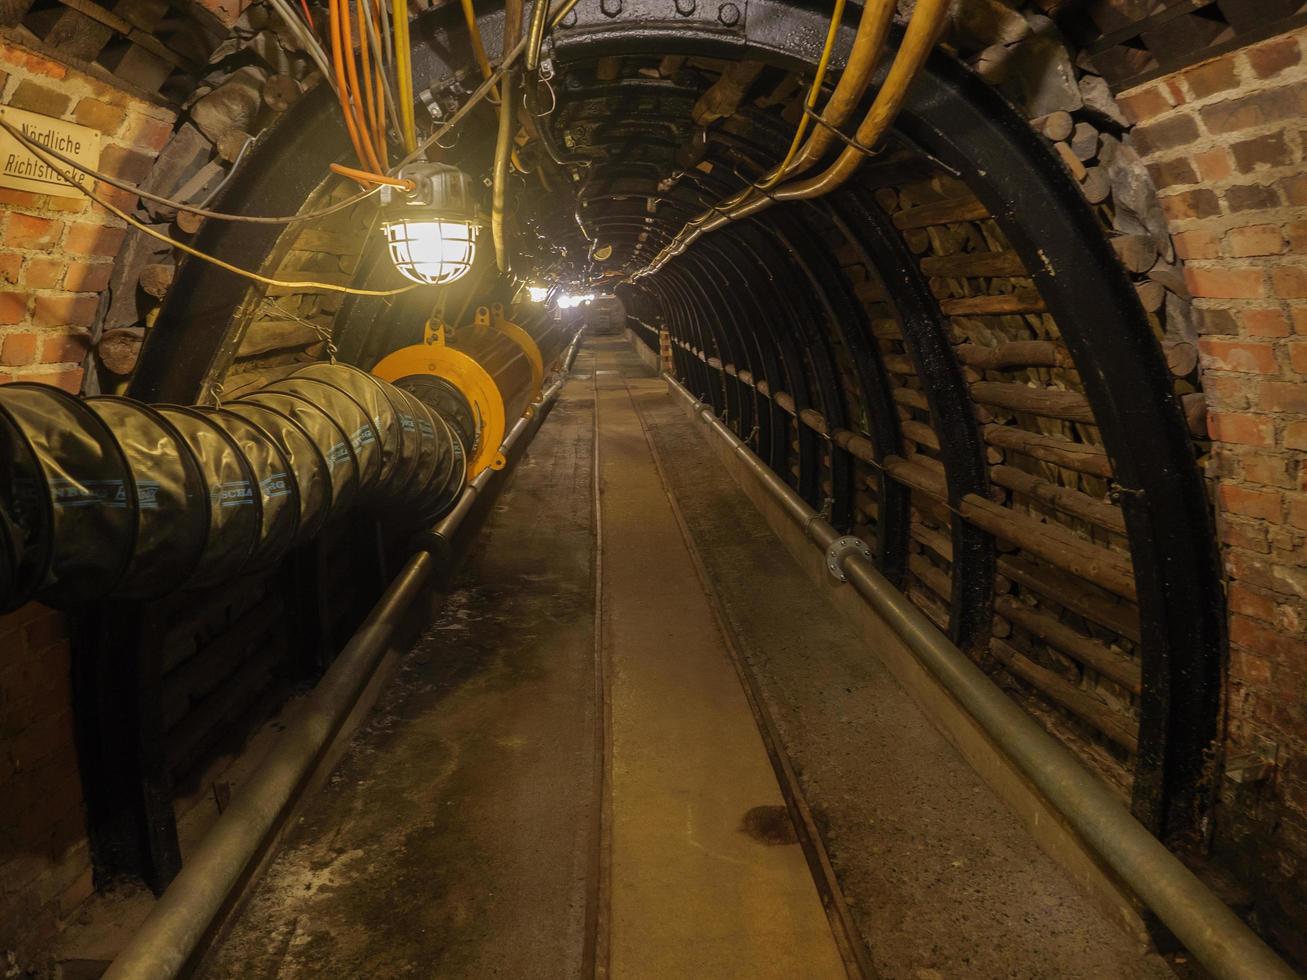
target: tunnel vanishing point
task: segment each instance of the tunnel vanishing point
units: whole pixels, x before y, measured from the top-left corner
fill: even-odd
[[[1283,0],[0,0],[0,975],[19,977],[851,977],[864,978],[1297,977],[1307,957],[1307,3]]]

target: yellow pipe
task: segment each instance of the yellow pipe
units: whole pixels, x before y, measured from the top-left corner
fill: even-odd
[[[534,73],[538,68],[541,49],[545,32],[549,9],[549,0],[535,0],[528,31],[528,42],[525,59],[525,68],[528,73]]]
[[[883,50],[896,7],[895,0],[880,0],[874,6],[869,2],[864,8],[846,67],[821,115],[823,125],[816,129],[788,168],[787,176],[792,176],[807,170],[819,160],[835,139],[833,130],[839,129],[865,94]]]
[[[950,7],[950,0],[918,0],[900,49],[880,91],[856,132],[855,141],[865,147],[875,147],[897,115],[911,85],[933,49]],[[808,199],[829,193],[848,181],[866,156],[856,147],[846,146],[835,162],[825,171],[813,178],[788,184],[778,190],[776,196],[782,200]]]
[[[863,146],[875,146],[899,111],[909,88],[934,46],[950,6],[950,0],[918,0],[900,48],[881,89],[856,132],[855,141]],[[865,156],[861,150],[851,146],[845,149],[831,166],[815,177],[786,184],[768,196],[751,200],[725,213],[713,210],[711,218],[698,224],[662,250],[651,263],[634,275],[639,276],[655,271],[674,255],[680,254],[701,235],[732,221],[758,213],[777,201],[808,199],[824,195],[838,188],[856,172]]]
[[[827,127],[840,127],[864,95],[876,66],[896,7],[895,0],[879,0],[875,10],[871,12],[869,3],[864,7],[847,65],[821,116],[824,124],[799,148],[811,120],[806,113],[800,122],[785,158],[763,178],[711,209],[694,217],[682,228],[673,244],[723,211],[731,213],[753,197],[754,190],[768,190],[785,178],[808,170],[829,147],[834,135]],[[844,4],[840,3],[835,8],[815,77],[805,104],[808,109],[814,109],[836,39]]]
[[[510,259],[507,245],[505,219],[508,171],[511,153],[514,114],[507,98],[501,105],[494,163],[493,179],[491,228],[498,269],[505,274],[510,270]],[[503,76],[502,92],[510,98],[514,87],[515,72],[510,71]]]
[[[411,58],[407,0],[392,0],[392,14],[395,42],[397,83],[399,88],[399,102],[400,122],[406,153],[412,153],[416,148],[416,132],[413,97]]]
[[[807,132],[810,120],[806,112],[799,122],[786,155],[772,170],[737,193],[721,202],[714,208],[703,212],[688,221],[677,237],[703,224],[720,211],[730,211],[740,206],[753,197],[756,191],[769,189],[785,178]],[[822,52],[804,105],[809,109],[815,108],[833,52],[845,5],[845,0],[836,0]]]
[[[808,109],[815,109],[834,49],[845,6],[845,0],[836,0],[824,47],[805,104]],[[810,117],[805,113],[799,122],[790,146],[783,160],[769,174],[746,189],[746,195],[751,195],[753,190],[768,190],[786,177],[800,149],[810,123]]]
[[[472,0],[461,0],[462,10],[473,49],[474,56],[478,63],[484,79],[489,79],[493,73],[479,28]],[[492,88],[492,97],[498,100],[499,96],[497,89]]]

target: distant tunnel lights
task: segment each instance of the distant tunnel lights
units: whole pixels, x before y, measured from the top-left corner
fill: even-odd
[[[575,307],[585,302],[593,301],[596,297],[592,292],[587,294],[563,294],[559,296],[557,304],[560,309],[567,309]]]
[[[446,285],[459,279],[469,271],[474,261],[478,224],[475,188],[471,179],[457,168],[441,164],[419,163],[403,168],[397,176],[413,181],[416,186],[411,192],[387,186],[381,188],[382,206],[381,223],[391,259],[397,270],[408,279],[423,284]]]

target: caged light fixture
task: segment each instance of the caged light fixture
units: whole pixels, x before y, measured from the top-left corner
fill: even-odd
[[[475,258],[476,240],[480,222],[477,214],[475,186],[470,177],[456,168],[444,164],[416,163],[400,169],[398,177],[411,183],[413,188],[382,186],[381,224],[392,262],[400,273],[412,281],[424,284],[445,285],[456,281],[469,271]]]

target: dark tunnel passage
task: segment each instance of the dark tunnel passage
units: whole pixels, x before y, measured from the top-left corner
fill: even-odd
[[[1067,733],[1127,792],[1140,819],[1172,841],[1201,838],[1211,744],[1218,734],[1223,605],[1210,518],[1191,438],[1179,409],[1160,341],[1106,236],[1103,221],[1045,144],[991,88],[941,54],[929,61],[884,147],[836,195],[780,206],[703,238],[659,270],[618,289],[641,323],[670,330],[680,377],[842,531],[859,531],[875,546],[878,566],[920,603],[954,642],[1015,675],[1018,692],[1060,714]],[[571,182],[575,203],[522,179],[523,262],[551,263],[562,282],[604,282],[639,268],[697,211],[728,196],[782,153],[791,133],[777,101],[763,108],[743,103],[717,128],[699,126],[713,100],[773,89],[820,54],[823,12],[791,5],[754,3],[741,26],[640,25],[627,31],[598,10],[554,36],[553,125],[578,164],[554,168],[550,180]],[[183,268],[131,385],[142,396],[190,402],[223,377],[239,352],[239,286],[223,271],[195,262]],[[312,160],[346,154],[347,143],[325,94],[301,104],[253,151],[258,162],[223,198],[228,207],[292,210],[323,190]],[[409,301],[349,297],[335,331],[342,357],[365,367],[410,339],[426,317]],[[1100,677],[1113,709],[1062,704],[1021,644],[1051,626],[1063,641],[1057,649]],[[415,65],[420,89],[470,69],[460,22],[450,10],[421,21],[432,43]],[[212,225],[200,238],[214,254],[244,261],[295,246]],[[485,120],[463,132],[451,153],[471,173],[486,167],[494,128]],[[995,602],[1018,616],[1017,638],[994,632]],[[492,51],[502,33],[502,18],[487,13],[481,31]],[[360,262],[378,281],[388,273],[375,255]],[[494,266],[482,248],[479,281],[489,283]],[[850,23],[839,38],[846,51],[855,30]]]
[[[251,137],[207,208],[236,215],[311,215],[285,224],[198,221],[127,372],[83,402],[26,384],[0,393],[5,445],[0,606],[17,609],[34,597],[68,613],[74,653],[71,695],[94,884],[139,880],[158,896],[145,935],[106,975],[235,974],[263,937],[231,922],[261,905],[252,858],[215,859],[179,829],[177,801],[211,794],[223,814],[213,760],[242,757],[289,698],[309,697],[310,741],[287,740],[303,765],[279,784],[276,812],[231,806],[269,848],[336,764],[363,784],[371,770],[334,741],[361,724],[349,705],[374,698],[401,725],[454,708],[499,730],[460,701],[428,703],[431,690],[462,690],[458,665],[428,677],[425,658],[391,664],[411,628],[462,629],[446,617],[412,614],[438,579],[487,630],[468,664],[514,646],[512,623],[479,590],[570,637],[572,587],[594,589],[596,650],[607,635],[598,592],[625,567],[608,553],[604,479],[650,515],[671,499],[660,541],[687,539],[689,558],[668,609],[711,598],[699,635],[723,631],[776,772],[795,734],[768,728],[765,670],[731,644],[729,574],[702,552],[729,532],[693,474],[725,467],[787,555],[815,548],[841,595],[861,595],[891,648],[909,650],[928,689],[926,714],[960,751],[1028,827],[1050,820],[1084,849],[1059,864],[1083,891],[1116,890],[1173,970],[1239,976],[1226,960],[1255,949],[1259,967],[1288,970],[1250,933],[1229,937],[1237,922],[1201,880],[1283,953],[1301,954],[1301,882],[1257,843],[1281,810],[1230,808],[1232,739],[1231,626],[1238,618],[1213,480],[1197,285],[1183,262],[1196,256],[1139,135],[1093,61],[1125,27],[1102,28],[1095,4],[981,2],[849,5],[836,29],[827,7],[793,0],[581,0],[545,30],[537,61],[530,55],[533,4],[476,10],[484,53],[529,53],[488,82],[459,3],[408,9],[412,90],[423,133],[446,132],[422,157],[468,174],[481,226],[469,272],[451,285],[410,287],[387,255],[383,195],[331,168],[363,165],[330,80],[309,87]],[[780,777],[782,823],[812,824],[805,855],[848,975],[873,976],[876,942],[838,892],[856,862],[821,842],[841,817],[801,798],[820,768],[793,746],[799,773]],[[99,451],[93,483],[128,487],[126,511],[61,518],[59,488]],[[849,163],[852,175],[810,194],[773,175],[808,135],[820,144],[807,170]],[[427,785],[410,783],[399,735],[363,726],[395,753],[376,778],[401,798],[457,783],[454,761]],[[856,136],[917,47],[924,60],[873,146]],[[834,124],[823,119],[880,16],[875,69]],[[603,901],[582,889],[566,901],[585,910],[583,973],[602,970]],[[556,531],[562,576],[554,592],[495,592],[509,576],[552,575],[550,543],[517,507]],[[758,604],[797,602],[786,568],[759,560],[746,590]],[[660,378],[716,449],[677,449]],[[240,531],[221,494],[241,481],[262,502],[257,521]],[[512,889],[452,846],[427,858]],[[544,738],[584,747],[591,706]],[[593,455],[595,501],[587,518],[564,495],[590,491],[576,468]],[[437,740],[494,769],[484,746],[443,730]],[[402,678],[389,696],[369,679],[384,659]],[[585,822],[576,787],[551,814]],[[1112,840],[1129,810],[1146,845]],[[1048,99],[1064,66],[1077,108]],[[184,905],[209,902],[215,921],[182,921]],[[662,491],[640,482],[645,440]],[[298,516],[269,487],[287,473]],[[542,799],[589,772],[563,768]],[[478,966],[442,960],[438,975],[474,975]],[[1051,737],[1023,755],[1023,724]],[[508,687],[496,711],[531,713]],[[653,546],[648,571],[683,558]],[[402,126],[387,134],[395,160],[403,155]],[[951,962],[930,976],[979,975]],[[442,816],[451,842],[470,830]],[[1131,875],[1164,883],[1145,896]],[[612,310],[614,340],[594,327]]]

